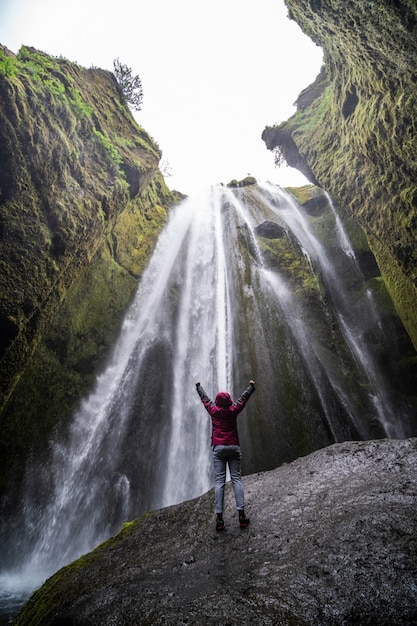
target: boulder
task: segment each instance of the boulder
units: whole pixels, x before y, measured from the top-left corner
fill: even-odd
[[[15,622],[17,626],[63,624],[114,625],[180,624],[335,625],[401,625],[417,623],[417,520],[416,493],[417,439],[338,443],[274,470],[245,477],[246,509],[251,519],[249,528],[239,529],[231,488],[227,484],[225,514],[226,531],[215,532],[212,491],[190,501],[149,513],[125,525],[119,534],[76,562],[59,571],[32,596]]]

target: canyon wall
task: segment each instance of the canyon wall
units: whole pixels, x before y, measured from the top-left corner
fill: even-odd
[[[415,87],[417,75],[417,50],[415,44],[417,33],[417,7],[410,0],[370,2],[363,0],[333,0],[327,3],[316,0],[286,0],[289,15],[324,52],[324,67],[315,81],[298,96],[296,115],[279,125],[265,128],[262,136],[268,149],[275,151],[279,161],[283,157],[289,164],[301,170],[309,180],[326,189],[334,201],[347,209],[362,225],[391,295],[413,342],[417,347],[417,252],[415,244],[417,228],[417,154],[416,131],[417,94]]]
[[[76,402],[91,385],[98,367],[105,357],[117,333],[121,319],[136,289],[138,280],[153,249],[170,207],[179,198],[168,189],[158,168],[161,152],[157,144],[135,121],[114,75],[101,69],[86,69],[64,59],[51,57],[31,48],[22,47],[17,56],[0,46],[0,233],[1,237],[0,310],[1,337],[0,346],[1,491],[13,477],[17,480],[29,450],[39,454],[60,416],[63,420],[70,415]]]

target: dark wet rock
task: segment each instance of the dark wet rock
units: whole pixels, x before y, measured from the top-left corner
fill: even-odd
[[[215,534],[212,491],[191,501],[149,513],[125,526],[118,535],[78,561],[57,573],[32,597],[15,623],[21,625],[70,623],[80,625],[173,624],[342,625],[396,625],[415,624],[417,619],[417,439],[341,443],[329,447],[274,470],[245,477],[247,508],[252,524],[245,530],[239,529],[229,483],[226,490],[225,532]]]
[[[285,229],[275,222],[267,220],[258,225],[254,230],[257,235],[265,238],[272,239],[280,238],[286,235]]]

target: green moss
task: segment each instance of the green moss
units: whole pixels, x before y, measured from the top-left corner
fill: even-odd
[[[243,179],[239,181],[235,179],[231,180],[227,185],[227,187],[233,188],[244,187],[256,184],[256,180],[253,176],[249,175]]]
[[[122,164],[123,160],[120,154],[111,141],[107,136],[94,128],[93,129],[93,133],[98,139],[100,143],[104,150],[108,152],[110,158],[118,168]],[[120,168],[120,176],[125,177],[124,173]]]
[[[0,49],[0,75],[10,78],[14,76],[17,72],[17,67],[15,58],[8,56]]]
[[[306,258],[296,243],[288,237],[277,239],[267,239],[260,237],[258,239],[261,250],[266,263],[270,267],[275,268],[279,268],[281,274],[288,279],[295,294],[303,293],[306,297],[312,294],[322,293],[323,286],[319,283],[316,275],[312,273],[311,268]]]
[[[69,594],[67,590],[67,583],[75,578],[79,578],[79,585],[83,586],[88,585],[94,564],[105,559],[109,561],[109,566],[102,575],[106,578],[112,565],[112,557],[115,552],[115,559],[121,547],[126,541],[146,519],[153,515],[153,512],[149,512],[137,519],[124,523],[118,534],[105,541],[90,552],[62,568],[46,581],[39,590],[35,591],[14,622],[15,626],[23,626],[29,624],[33,626],[41,626],[52,622],[56,618],[55,614],[57,605],[64,598],[63,607],[65,611],[65,603],[75,601],[73,593]],[[95,576],[93,584],[101,584]]]
[[[294,196],[297,202],[301,205],[305,204],[305,203],[313,198],[320,196],[323,192],[318,188],[314,185],[309,184],[301,187],[289,187],[285,189]]]
[[[74,109],[77,118],[83,118],[84,116],[91,119],[93,108],[85,103],[78,89],[72,88],[70,91],[70,101]],[[100,134],[94,128],[93,130],[98,134]],[[62,95],[62,93],[59,89],[59,95]],[[48,84],[47,80],[45,84]]]
[[[417,335],[415,302],[417,301],[417,290],[415,286],[407,277],[393,258],[386,246],[376,238],[371,235],[369,239],[370,246],[381,270],[381,274],[385,285],[395,305],[396,310],[409,334],[414,346],[417,347]]]

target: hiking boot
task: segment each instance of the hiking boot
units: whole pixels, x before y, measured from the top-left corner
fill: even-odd
[[[223,519],[217,519],[216,524],[216,531],[224,531],[225,529],[225,527]]]
[[[248,517],[244,516],[239,516],[239,522],[240,528],[244,528],[248,526],[250,522],[250,520]]]

